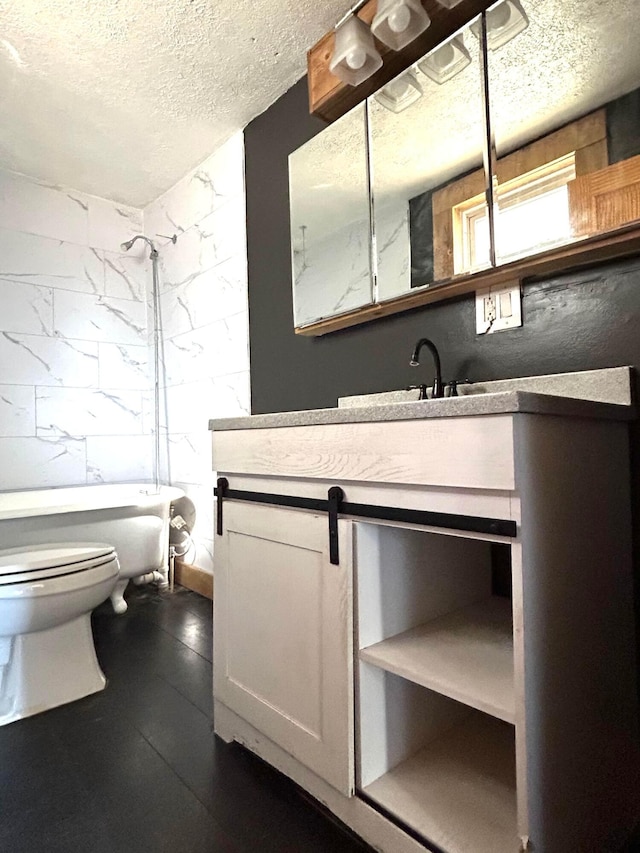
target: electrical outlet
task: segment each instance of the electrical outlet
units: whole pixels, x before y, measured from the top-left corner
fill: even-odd
[[[476,329],[478,334],[485,334],[516,327],[522,326],[521,295],[519,281],[498,287],[476,292]]]
[[[482,309],[483,321],[487,326],[493,323],[497,318],[497,300],[495,296],[489,292],[488,294],[482,297]]]

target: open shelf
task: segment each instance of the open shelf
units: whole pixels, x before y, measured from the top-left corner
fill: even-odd
[[[356,529],[358,697],[357,740],[358,788],[361,795],[401,825],[448,853],[514,853],[519,846],[516,786],[516,750],[513,617],[511,597],[511,554],[509,546],[480,539],[359,522]]]
[[[511,725],[472,710],[461,723],[445,731],[421,749],[363,788],[363,793],[428,840],[451,853],[513,853],[518,847],[514,731]]]
[[[359,651],[360,659],[510,723],[515,722],[515,709],[513,659],[513,637],[511,601],[494,596],[490,598],[445,615]]]

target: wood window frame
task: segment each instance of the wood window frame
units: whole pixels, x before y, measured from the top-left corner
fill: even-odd
[[[543,169],[574,152],[576,178],[606,167],[608,163],[606,112],[604,107],[499,159],[496,165],[497,185],[516,186],[518,180],[526,180],[527,175]],[[478,203],[485,195],[486,181],[483,169],[479,169],[433,193],[432,203],[433,215],[434,281],[452,279],[456,274],[454,269],[462,267],[460,253],[456,254],[456,244],[460,238],[454,235],[455,229],[461,227],[458,212]]]
[[[499,211],[505,211],[528,200],[538,198],[554,190],[565,187],[575,179],[575,152],[571,152],[555,160],[498,186],[496,192]],[[473,223],[480,214],[486,215],[487,203],[484,193],[452,208],[453,234],[453,260],[455,274],[473,273],[488,268],[489,264],[478,264],[475,257],[473,236],[474,232]],[[507,256],[505,260],[514,260],[532,255],[535,250],[528,249],[519,253],[512,253],[511,257]],[[564,239],[546,246],[550,248],[564,244]],[[501,247],[497,246],[498,255]]]

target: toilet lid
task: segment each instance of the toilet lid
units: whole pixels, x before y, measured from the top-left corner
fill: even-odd
[[[61,576],[87,570],[114,560],[116,556],[114,547],[109,545],[80,543],[78,544],[57,544],[34,546],[4,550],[0,550],[0,585],[39,580]]]

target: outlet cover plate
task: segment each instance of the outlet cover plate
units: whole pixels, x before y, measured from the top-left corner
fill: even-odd
[[[520,283],[516,281],[497,287],[476,291],[476,328],[477,334],[486,334],[522,326],[522,312]]]

